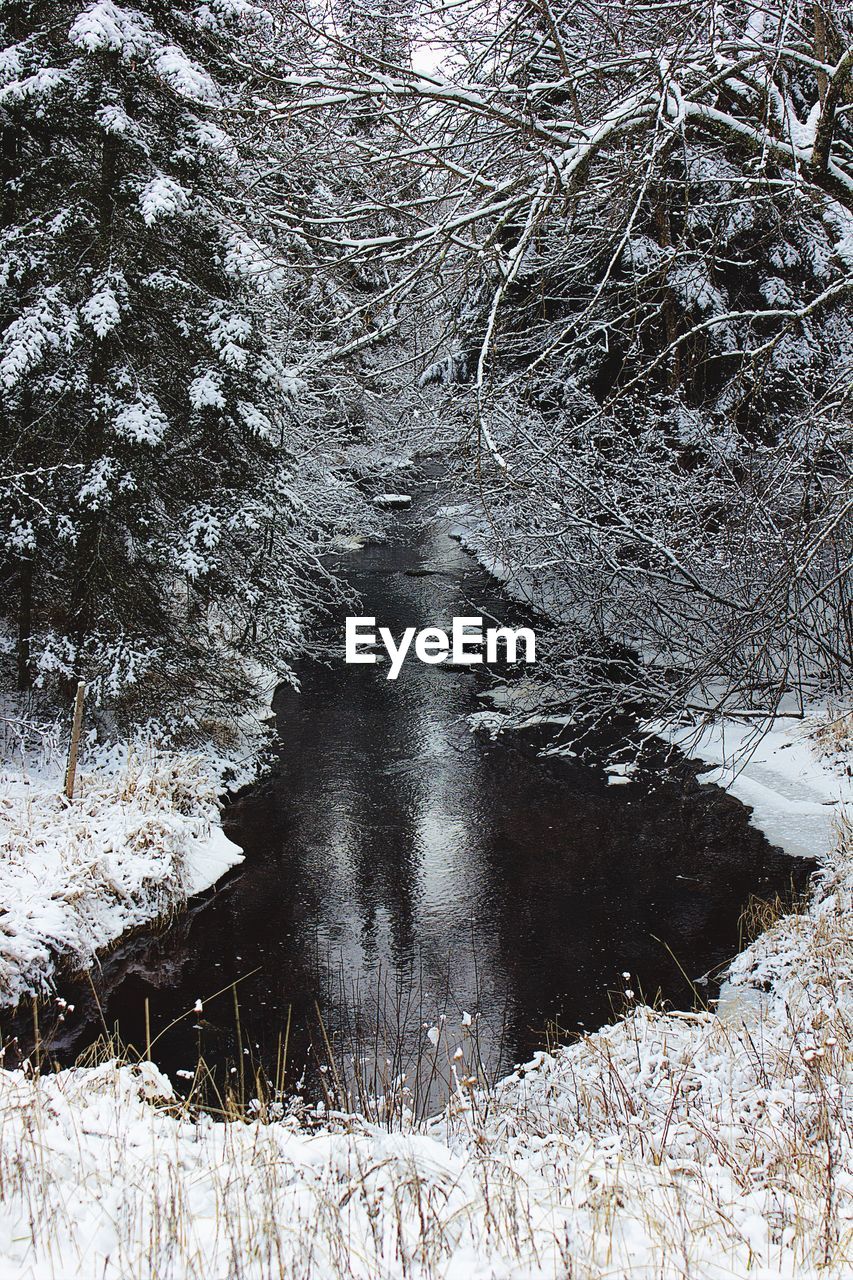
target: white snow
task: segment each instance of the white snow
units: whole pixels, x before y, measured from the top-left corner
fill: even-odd
[[[184,891],[189,896],[200,893],[214,885],[228,870],[243,861],[243,853],[239,846],[228,838],[220,826],[211,824],[204,839],[194,839],[189,844],[184,859]]]
[[[636,762],[633,761],[609,762],[605,767],[605,772],[608,776],[611,784],[621,781],[628,782],[636,771],[637,767]]]
[[[208,322],[210,343],[226,365],[235,369],[242,369],[246,367],[253,335],[253,326],[249,317],[218,307],[212,311]]]
[[[338,533],[333,536],[331,540],[331,545],[337,550],[345,552],[350,552],[363,550],[367,543],[367,539],[365,535],[359,533],[353,534]]]
[[[221,380],[219,374],[213,370],[209,370],[194,379],[190,384],[188,391],[190,402],[194,408],[199,409],[206,407],[225,408],[225,400],[221,387]]]
[[[215,155],[217,159],[229,165],[235,163],[237,159],[237,150],[232,138],[223,130],[211,121],[205,120],[193,120],[192,125],[192,133],[196,141],[203,149],[208,150]]]
[[[388,509],[395,508],[404,508],[410,506],[412,501],[411,495],[395,493],[384,493],[376,495],[372,500],[375,506]]]
[[[59,963],[80,969],[93,963],[98,952],[129,931],[183,905],[188,896],[208,888],[243,857],[239,848],[226,838],[219,824],[218,792],[221,778],[215,761],[198,755],[167,753],[149,744],[132,749],[123,746],[92,760],[80,770],[74,798],[70,803],[63,796],[63,771],[59,763],[6,765],[0,775],[0,1001],[16,1003],[26,995],[50,991]]]
[[[287,274],[285,268],[272,249],[245,234],[234,233],[228,237],[225,261],[225,267],[229,274],[236,279],[248,282],[260,293],[273,292],[279,288],[286,282]]]
[[[0,88],[0,103],[6,103],[17,100],[25,100],[29,98],[45,98],[68,83],[69,77],[66,71],[56,68],[43,68],[29,76],[8,82]]]
[[[168,45],[159,50],[153,60],[155,69],[174,91],[189,99],[208,105],[219,104],[220,95],[216,85],[210,77],[198,64],[187,57],[178,46]]]
[[[216,84],[200,65],[191,59],[176,45],[162,43],[148,18],[138,11],[121,7],[109,0],[98,0],[76,16],[70,28],[69,39],[73,45],[89,53],[108,51],[120,54],[125,61],[147,58],[156,73],[172,91],[187,100],[208,106],[218,105],[222,100]]]
[[[13,390],[27,373],[39,363],[46,347],[58,343],[53,324],[54,318],[47,303],[43,302],[23,312],[11,322],[0,337],[0,386],[7,390]]]
[[[91,326],[99,338],[103,338],[119,324],[121,316],[120,307],[114,291],[110,285],[105,283],[100,287],[98,291],[81,306],[81,315],[84,321]]]
[[[121,107],[114,103],[110,103],[102,106],[97,109],[94,116],[95,120],[104,131],[117,137],[131,137],[135,140],[139,138],[139,130],[136,124]]]
[[[494,710],[469,714],[466,718],[470,728],[475,731],[487,733],[494,739],[500,732],[544,727],[557,730],[572,728],[577,722],[575,715],[559,710],[566,697],[557,683],[523,676],[509,684],[499,684],[478,694],[478,699],[490,705]],[[568,744],[558,744],[541,750],[541,755],[563,755],[571,758],[575,753]]]
[[[120,436],[138,443],[153,445],[160,443],[169,428],[168,420],[154,399],[150,397],[146,400],[139,400],[135,403],[124,407],[116,414],[112,424],[114,431]]]
[[[726,719],[698,730],[692,726],[676,727],[650,721],[646,728],[691,755],[716,767],[702,774],[702,781],[721,785],[753,810],[753,821],[771,841],[792,855],[819,856],[827,853],[833,844],[840,812],[853,801],[853,784],[848,756],[821,757],[814,751],[814,737],[822,722],[814,718],[803,721],[778,719],[766,733],[749,723]]]
[[[146,225],[151,226],[159,219],[177,216],[187,208],[189,201],[189,193],[184,187],[172,178],[161,174],[143,185],[139,198],[139,208]]]
[[[101,500],[107,494],[109,481],[115,470],[115,461],[109,457],[101,457],[94,462],[85,474],[84,480],[78,491],[78,500],[80,504],[94,509],[98,506]],[[48,669],[54,665],[50,663]]]
[[[138,12],[124,9],[108,0],[99,0],[79,14],[72,24],[69,33],[69,38],[72,44],[90,53],[104,51],[120,52],[126,60],[145,54],[151,41],[150,26]]]
[[[237,406],[238,414],[250,432],[264,439],[270,439],[274,438],[273,424],[270,418],[253,404],[245,401],[240,401]]]

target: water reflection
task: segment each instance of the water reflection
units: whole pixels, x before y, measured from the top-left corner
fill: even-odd
[[[341,657],[305,665],[301,694],[282,687],[274,704],[281,741],[281,762],[269,779],[231,806],[228,831],[246,849],[245,867],[166,932],[135,938],[106,958],[95,978],[97,1001],[85,982],[69,992],[79,1011],[55,1047],[67,1061],[104,1022],[138,1045],[144,1044],[144,1000],[155,1035],[202,997],[204,1017],[184,1019],[157,1040],[155,1057],[170,1071],[191,1068],[200,1049],[226,1079],[242,1056],[275,1070],[281,1029],[289,1023],[290,1060],[299,1068],[320,1036],[350,1044],[356,1031],[366,1052],[401,1069],[424,1049],[424,1022],[480,1011],[480,1051],[491,1069],[506,1067],[538,1045],[551,1019],[570,1031],[606,1020],[625,969],[638,989],[688,1006],[694,996],[684,974],[699,976],[727,959],[736,948],[739,911],[751,892],[771,892],[805,878],[806,868],[778,854],[747,823],[744,809],[718,792],[683,779],[608,787],[602,770],[559,759],[542,760],[525,744],[476,738],[466,726],[482,675],[407,660],[397,682],[386,681],[383,666],[342,664],[343,619],[337,628]],[[398,635],[405,626],[448,625],[454,615],[478,613],[504,618],[508,607],[438,519],[421,528],[423,509],[399,518],[400,540],[348,556],[349,573],[364,596],[364,610]],[[241,1023],[237,1037],[232,991],[208,997],[240,978]]]

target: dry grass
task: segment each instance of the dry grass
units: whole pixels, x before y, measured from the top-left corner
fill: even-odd
[[[193,859],[203,850],[218,822],[218,772],[208,759],[186,753],[169,753],[149,743],[133,748],[115,748],[111,758],[82,764],[74,800],[69,803],[62,794],[62,768],[59,759],[39,757],[34,767],[26,758],[0,772],[0,896],[7,905],[0,927],[0,1001],[13,1004],[31,994],[48,994],[58,966],[89,967],[97,954],[132,929],[166,916],[181,906],[197,884]]]
[[[664,1014],[631,1003],[622,1020],[552,1055],[544,1054],[489,1092],[477,1092],[458,1063],[450,1103],[442,1115],[393,1133],[362,1118],[326,1110],[300,1114],[262,1106],[262,1119],[217,1121],[177,1102],[151,1064],[100,1067],[39,1079],[11,1073],[0,1075],[0,1214],[8,1230],[0,1257],[22,1277],[119,1277],[123,1280],[302,1277],[306,1280],[469,1280],[473,1277],[739,1277],[848,1277],[853,1265],[853,1112],[852,1108],[853,832],[848,822],[808,906],[778,918],[736,961],[718,1013]]]
[[[843,757],[849,761],[853,756],[853,709],[839,705],[831,708],[815,722],[811,734],[818,755],[827,758]]]
[[[777,892],[770,898],[752,894],[741,914],[738,925],[739,943],[739,950],[747,946],[769,930],[778,922],[789,916],[801,915],[808,910],[811,897],[809,891],[799,892],[793,882],[785,893]]]

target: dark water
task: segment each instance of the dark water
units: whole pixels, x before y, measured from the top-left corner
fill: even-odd
[[[115,950],[89,980],[67,986],[77,1008],[52,1044],[59,1060],[69,1061],[105,1024],[139,1047],[145,1044],[144,1006],[147,998],[155,1059],[170,1072],[194,1067],[199,1049],[224,1079],[259,1063],[273,1076],[281,1056],[280,1033],[287,1027],[291,1084],[306,1060],[318,1062],[331,1042],[342,1071],[361,1054],[371,1089],[407,1070],[429,1076],[435,1055],[425,1029],[446,1014],[438,1057],[463,1042],[466,1073],[478,1055],[489,1072],[506,1068],[541,1046],[550,1023],[569,1033],[600,1024],[624,1006],[624,987],[689,1008],[695,997],[690,981],[724,963],[738,949],[738,918],[751,893],[767,896],[805,882],[807,865],[782,856],[748,825],[746,810],[714,788],[700,787],[688,767],[679,776],[643,775],[628,786],[609,786],[599,762],[540,758],[529,741],[482,738],[465,723],[490,676],[407,661],[397,682],[385,680],[385,666],[346,666],[339,655],[304,665],[301,695],[281,688],[275,702],[281,757],[271,776],[228,808],[225,828],[247,853],[244,865],[166,930],[136,936]],[[508,609],[493,584],[448,534],[447,522],[425,520],[426,498],[393,525],[400,540],[347,555],[342,562],[364,597],[364,610],[398,635],[405,626],[446,625],[456,613],[506,618]],[[463,1010],[479,1017],[476,1040],[458,1029]],[[202,1016],[182,1017],[199,998],[205,1003]],[[237,980],[240,1012],[238,1031],[231,983]],[[309,1092],[322,1082],[316,1069],[309,1073]]]

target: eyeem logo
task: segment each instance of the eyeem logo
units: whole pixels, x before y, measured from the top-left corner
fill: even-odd
[[[439,627],[428,627],[417,632],[415,627],[406,628],[398,644],[387,627],[379,627],[378,633],[390,659],[387,679],[396,680],[414,639],[414,654],[422,663],[437,664],[450,660],[459,666],[498,661],[498,644],[505,645],[507,662],[535,663],[535,633],[529,628],[492,627],[483,631],[482,616],[454,617],[451,636]],[[377,654],[358,651],[362,646],[376,646],[375,617],[347,617],[345,627],[345,659],[348,664],[373,663],[378,661]],[[524,648],[524,658],[518,656],[520,643]]]

